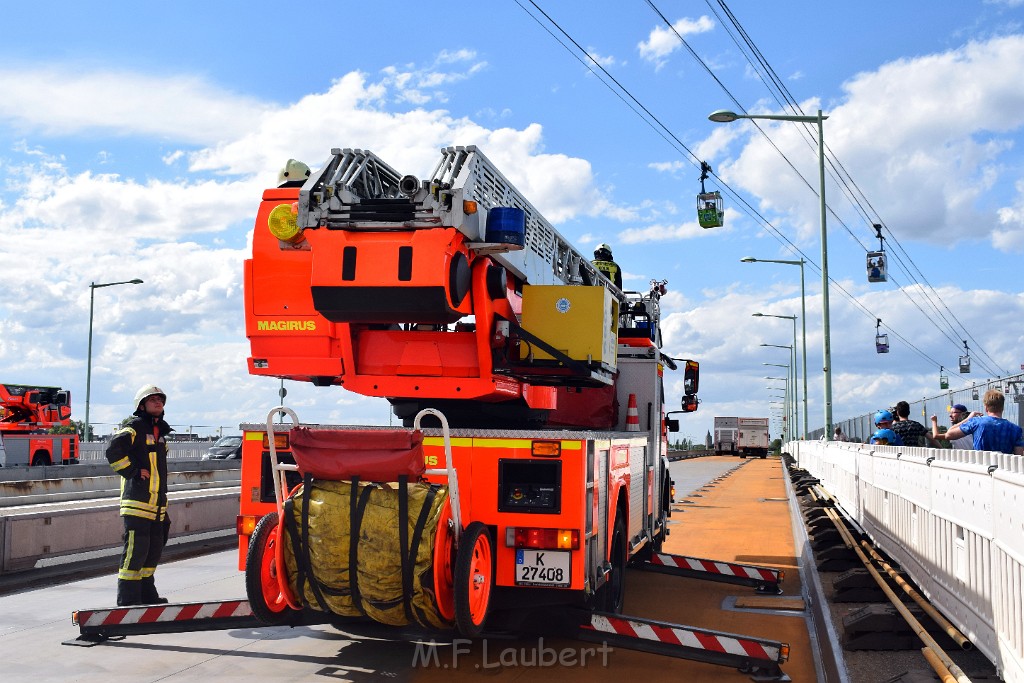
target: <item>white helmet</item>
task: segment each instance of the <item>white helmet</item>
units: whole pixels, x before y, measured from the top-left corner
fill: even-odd
[[[294,159],[289,159],[283,168],[279,172],[278,181],[279,185],[289,181],[305,181],[311,173],[309,166],[302,162]]]
[[[136,392],[134,405],[138,411],[144,401],[151,396],[160,395],[166,403],[166,392],[154,385],[145,385]]]
[[[596,247],[595,252],[595,258],[608,260],[612,258],[612,251],[611,246],[605,243],[601,243]]]

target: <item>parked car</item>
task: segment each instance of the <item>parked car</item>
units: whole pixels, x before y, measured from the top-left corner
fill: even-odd
[[[242,436],[223,436],[212,445],[202,457],[203,460],[218,459],[238,459],[241,457],[242,441]]]

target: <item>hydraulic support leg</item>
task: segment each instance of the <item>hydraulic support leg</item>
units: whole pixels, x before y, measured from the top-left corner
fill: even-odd
[[[576,637],[587,642],[606,643],[615,647],[737,668],[757,681],[787,681],[791,679],[779,668],[789,657],[789,645],[775,641],[714,631],[647,619],[602,613],[592,613],[589,623],[580,625]]]
[[[784,578],[784,570],[767,567],[660,553],[652,553],[651,558],[636,567],[642,570],[732,584],[753,586],[758,593],[781,594],[780,584]]]

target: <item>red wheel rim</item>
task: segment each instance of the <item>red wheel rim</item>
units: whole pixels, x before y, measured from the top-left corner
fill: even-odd
[[[468,603],[471,618],[474,624],[481,625],[486,617],[492,580],[492,561],[489,537],[485,534],[481,534],[476,540],[472,552],[470,579],[467,588],[469,592]]]
[[[434,545],[434,564],[433,569],[434,587],[438,610],[443,619],[450,622],[455,619],[454,592],[454,571],[453,560],[454,534],[450,523],[452,519],[451,510],[451,500],[449,497],[442,506],[435,534]]]
[[[279,559],[279,527],[274,527],[266,536],[260,564],[260,583],[262,590],[263,602],[270,611],[277,613],[281,612],[290,607],[281,589],[278,568],[282,566]]]

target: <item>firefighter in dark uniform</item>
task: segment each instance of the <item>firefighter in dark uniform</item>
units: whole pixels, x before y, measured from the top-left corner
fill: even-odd
[[[155,586],[154,573],[169,535],[166,437],[172,429],[164,419],[165,392],[155,385],[146,385],[137,392],[134,403],[136,410],[128,423],[116,431],[106,451],[106,456],[113,470],[122,476],[120,510],[124,528],[124,545],[118,573],[117,605],[129,605],[167,603],[166,599],[160,597]]]
[[[593,265],[600,271],[621,290],[622,288],[622,277],[621,270],[618,265],[614,262],[612,255],[611,247],[607,244],[602,243],[598,245],[594,253],[594,257]]]

